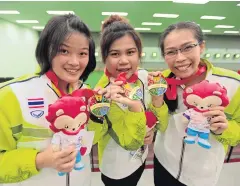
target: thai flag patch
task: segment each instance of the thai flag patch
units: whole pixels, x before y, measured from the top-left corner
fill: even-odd
[[[39,117],[43,116],[44,112],[42,109],[44,109],[44,99],[42,98],[28,98],[28,105],[29,109],[33,110],[31,111],[30,112],[31,116],[37,118],[41,118]]]
[[[44,108],[44,99],[42,98],[28,98],[28,107],[31,109],[35,109]]]

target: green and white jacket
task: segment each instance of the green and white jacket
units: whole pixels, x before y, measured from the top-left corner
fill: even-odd
[[[112,124],[110,128],[105,118],[102,126],[94,124],[89,124],[89,130],[95,130],[95,138],[98,142],[98,152],[100,164],[100,170],[104,175],[113,179],[121,179],[126,177],[130,175],[138,169],[142,165],[145,160],[148,153],[148,146],[145,147],[145,152],[143,158],[139,158],[133,161],[133,154],[140,148],[144,145],[144,140],[146,133],[146,119],[144,111],[140,112],[132,112],[128,110],[128,108],[121,104],[117,103],[112,103],[108,115],[107,115]],[[168,110],[165,104],[160,108],[155,108],[151,103],[151,98],[147,90],[147,82],[148,71],[139,68],[138,73],[138,77],[137,84],[142,87],[144,94],[144,103],[146,108],[154,112],[158,117],[160,123],[157,127],[165,128],[163,126],[167,126]],[[107,87],[110,83],[108,77],[104,74],[96,86],[101,87]]]
[[[210,135],[209,141],[213,147],[209,150],[202,148],[198,145],[189,145],[183,143],[183,139],[186,134],[185,130],[187,126],[183,124],[181,118],[182,114],[187,108],[184,106],[182,96],[183,89],[178,86],[178,103],[179,107],[175,113],[170,113],[168,125],[165,131],[159,132],[157,134],[154,147],[154,152],[158,160],[165,168],[169,173],[181,182],[189,186],[214,186],[217,182],[221,171],[228,146],[236,146],[240,141],[240,76],[235,72],[220,68],[214,66],[206,60],[201,61],[207,65],[207,72],[206,79],[212,82],[217,82],[226,87],[228,96],[230,100],[230,104],[224,110],[228,120],[228,128],[224,131],[222,135]],[[168,70],[163,73],[166,78],[169,75],[170,71]]]

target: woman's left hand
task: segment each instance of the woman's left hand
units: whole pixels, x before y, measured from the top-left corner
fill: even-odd
[[[154,136],[154,130],[153,129],[148,132],[147,133],[144,140],[144,144],[147,145],[148,145],[152,144]]]
[[[224,107],[218,106],[216,107],[210,108],[208,112],[203,113],[204,116],[212,118],[210,120],[210,128],[213,133],[218,134],[222,134],[228,127],[228,122],[226,116],[224,112]]]

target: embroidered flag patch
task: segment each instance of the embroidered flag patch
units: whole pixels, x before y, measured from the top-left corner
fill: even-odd
[[[31,116],[37,118],[41,118],[39,117],[43,116],[44,112],[45,111],[41,109],[44,109],[44,99],[42,98],[29,98],[27,99],[28,101],[28,106],[31,111],[30,112]]]
[[[28,98],[28,107],[31,109],[44,108],[44,99],[42,98]]]

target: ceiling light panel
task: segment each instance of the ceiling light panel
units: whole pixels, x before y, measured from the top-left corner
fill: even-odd
[[[152,15],[154,16],[152,17],[156,17],[169,18],[176,18],[180,16],[177,14],[164,14],[160,13],[156,13]]]
[[[15,10],[0,10],[0,14],[20,14],[20,12]]]
[[[222,20],[226,18],[227,17],[219,16],[211,16],[203,15],[205,16],[201,16],[200,19],[204,19],[215,20]]]
[[[75,14],[74,11],[59,11],[53,10],[55,11],[52,10],[46,11],[48,14],[53,15],[60,15],[71,14]]]

